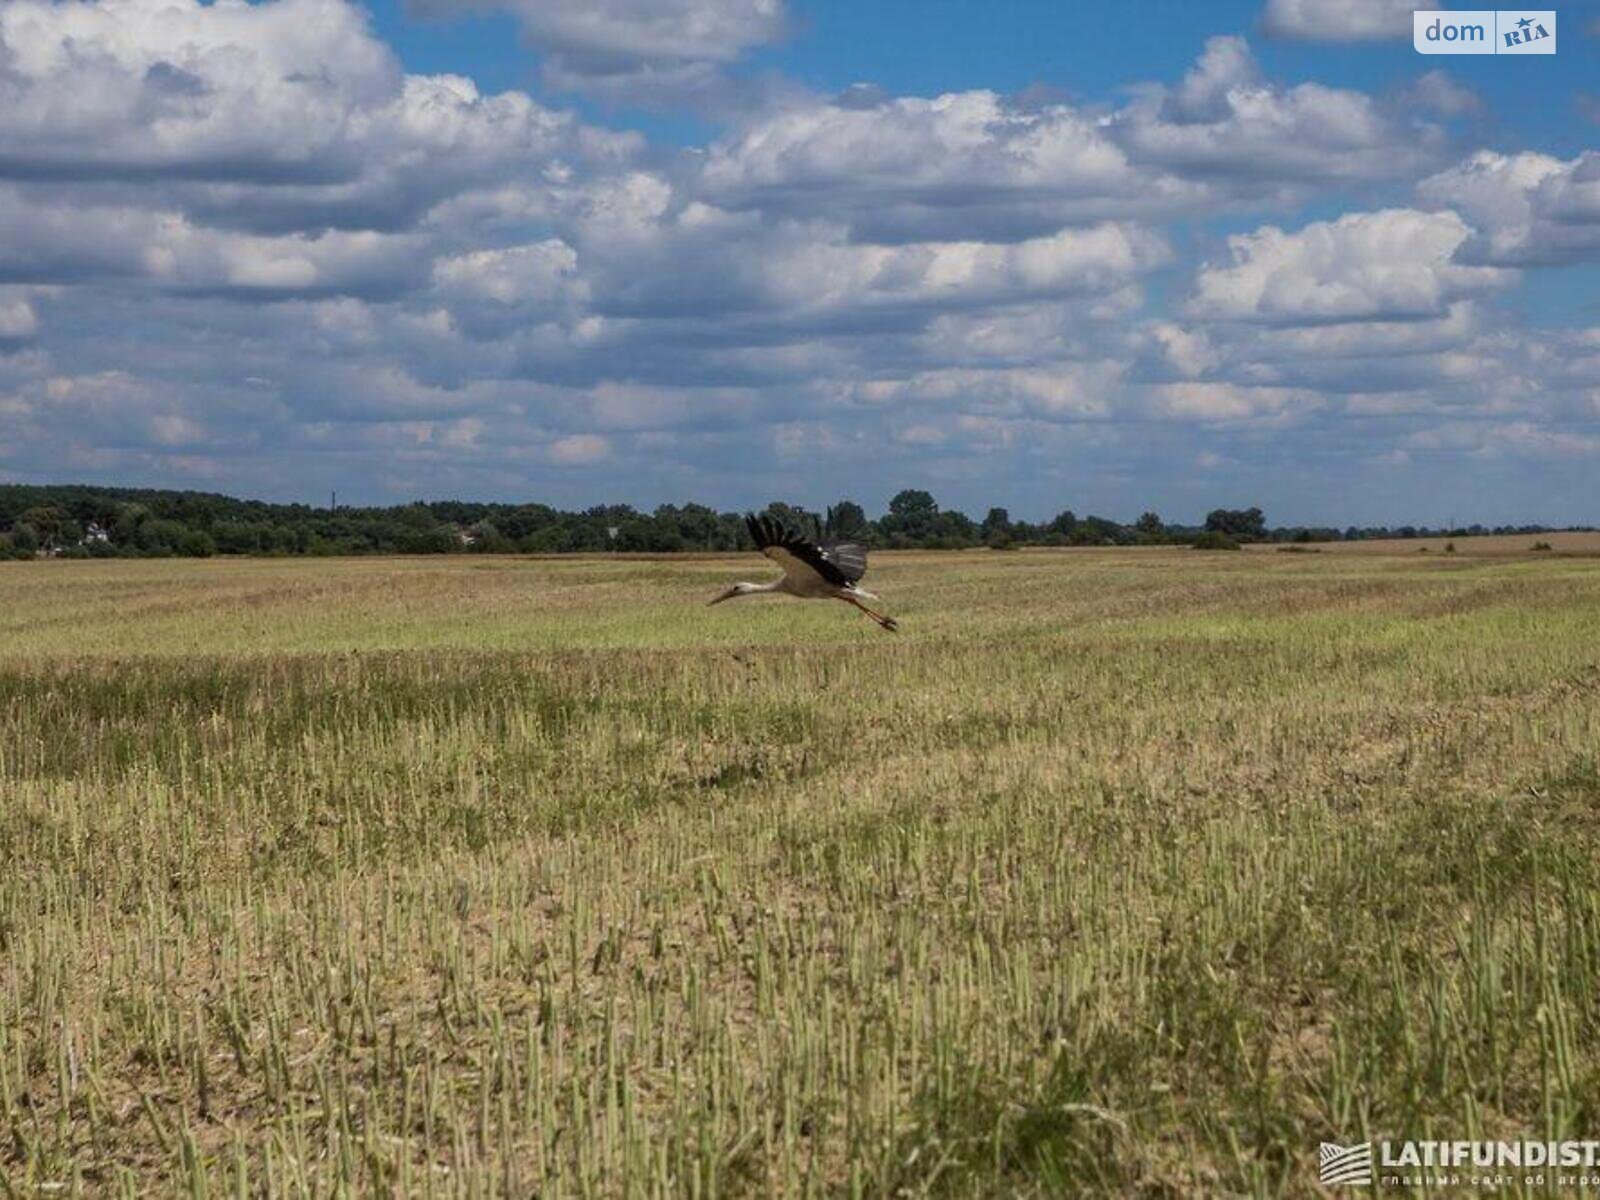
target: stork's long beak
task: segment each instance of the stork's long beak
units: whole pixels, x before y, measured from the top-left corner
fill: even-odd
[[[712,606],[727,600],[737,595],[738,591],[737,587],[730,587],[718,595],[708,602],[708,606]]]

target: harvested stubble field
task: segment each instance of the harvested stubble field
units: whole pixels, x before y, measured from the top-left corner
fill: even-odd
[[[1600,1136],[1600,560],[1563,557],[1216,555],[1159,551],[884,555],[869,576],[905,629],[890,637],[844,606],[768,599],[701,607],[722,582],[765,575],[755,560],[393,560],[16,564],[0,571],[0,1183],[11,1194],[676,1196],[803,1195],[1315,1194],[1319,1139]]]

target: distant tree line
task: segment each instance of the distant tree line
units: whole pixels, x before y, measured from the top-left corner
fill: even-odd
[[[603,505],[572,513],[540,504],[494,504],[439,500],[386,508],[273,504],[207,493],[79,486],[0,485],[0,558],[303,555],[732,551],[752,548],[741,514],[694,504],[660,506],[648,514],[625,505]],[[1199,526],[1166,523],[1153,511],[1130,523],[1065,510],[1041,524],[1012,519],[1005,508],[990,508],[981,521],[939,505],[926,490],[906,489],[891,499],[886,513],[873,520],[853,501],[843,500],[821,515],[778,501],[769,509],[802,527],[825,525],[876,547],[939,549],[1186,544],[1219,547],[1253,541],[1303,543],[1366,539],[1551,532],[1542,526],[1430,529],[1416,526],[1356,528],[1268,527],[1261,508],[1213,510]]]

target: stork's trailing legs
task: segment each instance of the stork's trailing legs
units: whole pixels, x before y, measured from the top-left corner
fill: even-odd
[[[854,596],[846,594],[838,596],[837,598],[853,605],[877,622],[885,630],[891,632],[897,631],[898,625],[894,618],[877,612],[864,604]]]

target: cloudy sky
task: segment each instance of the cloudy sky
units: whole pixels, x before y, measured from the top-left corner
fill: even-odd
[[[1216,505],[1257,503],[1285,522],[1600,521],[1600,7],[1562,8],[1556,57],[1419,57],[1410,46],[1411,0],[1132,0],[1097,14],[1057,1],[817,0],[216,0],[0,0],[0,479],[189,487],[269,498],[389,503],[421,497],[732,506],[853,497],[875,511],[900,487],[925,486],[947,505],[1041,518],[1066,507],[1129,519],[1148,507],[1185,521]]]

